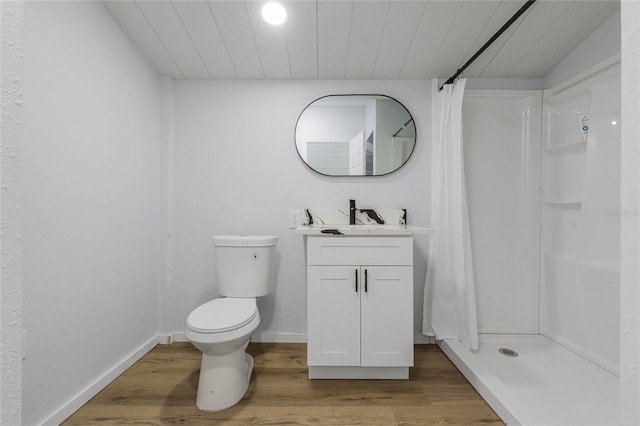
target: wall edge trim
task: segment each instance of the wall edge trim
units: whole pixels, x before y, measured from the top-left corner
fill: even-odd
[[[155,335],[141,346],[123,359],[112,368],[63,405],[42,422],[42,424],[60,424],[79,409],[125,371],[157,345],[158,341],[158,335]]]

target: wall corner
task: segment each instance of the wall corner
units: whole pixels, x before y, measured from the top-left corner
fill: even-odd
[[[23,43],[24,1],[0,1],[0,184],[0,250],[1,273],[0,281],[0,424],[21,424],[22,400],[22,341],[23,337],[22,308],[22,138],[23,112],[23,77],[24,55]]]

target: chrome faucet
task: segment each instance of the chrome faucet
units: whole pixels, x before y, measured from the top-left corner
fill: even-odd
[[[349,201],[350,225],[355,225],[356,223],[356,202],[354,199],[350,199]]]

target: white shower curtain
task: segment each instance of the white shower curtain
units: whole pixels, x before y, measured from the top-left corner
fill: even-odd
[[[436,136],[432,143],[432,181],[431,220],[435,233],[431,238],[424,295],[423,334],[437,337],[435,339],[456,338],[469,349],[478,349],[478,341],[475,288],[473,271],[467,201],[465,185],[462,134],[462,102],[466,79],[459,79],[453,84],[449,84],[436,94]]]

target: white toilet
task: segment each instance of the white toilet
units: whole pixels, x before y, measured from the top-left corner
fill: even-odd
[[[219,294],[224,297],[207,302],[193,310],[188,317],[185,334],[189,341],[203,353],[196,402],[197,407],[204,411],[219,411],[231,407],[241,400],[248,387],[253,367],[253,358],[245,351],[252,333],[259,326],[260,319],[256,303],[256,298],[272,292],[274,281],[275,247],[279,238],[275,236],[243,235],[223,235],[214,237],[214,262]]]

